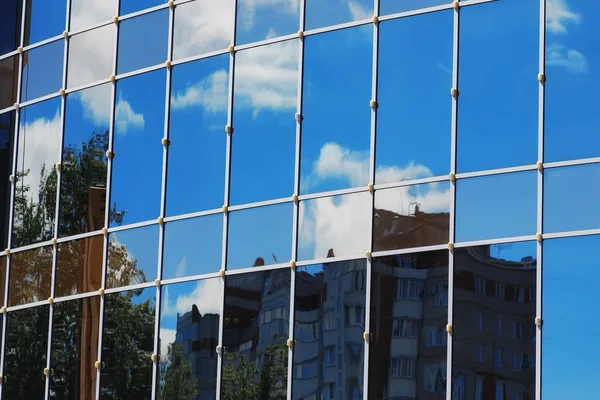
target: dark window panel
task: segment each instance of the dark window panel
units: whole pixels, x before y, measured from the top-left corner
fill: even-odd
[[[150,281],[154,281],[157,271],[157,265],[159,225],[151,225],[143,227],[111,233],[108,238],[108,260],[106,280],[106,287],[111,288],[120,287],[138,284]]]
[[[101,288],[104,237],[99,235],[83,239],[59,243],[57,249],[58,249],[56,270],[55,297],[60,297],[96,291]]]
[[[53,250],[51,246],[46,246],[12,254],[11,255],[9,291],[9,299],[8,306],[14,306],[39,301],[43,301],[49,298],[51,293],[52,264]]]
[[[23,53],[22,75],[21,88],[21,102],[30,100],[50,94],[58,92],[62,86],[64,45],[65,41],[63,39],[60,39],[42,46],[34,48]]]
[[[11,205],[10,199],[12,188],[12,184],[9,179],[12,174],[13,162],[13,152],[15,136],[14,128],[15,126],[15,112],[11,111],[0,115],[0,207],[0,223],[0,245],[4,248],[8,248],[8,231]]]
[[[16,100],[18,78],[19,56],[13,56],[0,60],[0,109],[9,107],[15,104]],[[1,122],[4,126],[4,121]],[[4,118],[0,116],[3,121]],[[5,129],[3,125],[2,130]]]
[[[1,3],[0,8],[0,55],[13,51],[20,45],[20,39],[22,16],[22,8],[23,0],[8,0]]]

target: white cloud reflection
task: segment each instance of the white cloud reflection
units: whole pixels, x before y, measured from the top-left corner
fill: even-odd
[[[578,24],[581,20],[581,15],[577,13],[570,11],[567,0],[548,0],[546,7],[546,25],[549,31],[553,33],[560,33],[564,34],[568,32],[566,26],[569,23]]]

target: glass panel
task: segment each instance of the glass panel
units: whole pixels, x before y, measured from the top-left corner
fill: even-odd
[[[594,66],[598,59],[598,49],[593,38],[600,36],[600,28],[591,16],[598,11],[597,3],[579,2],[553,1],[547,5],[546,18],[546,72],[548,79],[545,85],[545,120],[544,161],[549,162],[600,156],[600,140],[598,134],[600,127],[600,115],[594,106],[596,95],[600,89],[600,83],[593,75]]]
[[[257,266],[288,262],[291,258],[293,207],[292,202],[270,206],[266,206],[231,212],[229,216],[229,228],[227,260],[227,269],[246,268]]]
[[[53,236],[55,212],[57,175],[55,165],[59,158],[61,142],[61,127],[60,98],[55,98],[50,100],[35,104],[22,109],[19,131],[17,163],[17,182],[16,186],[13,237],[12,247],[18,247],[49,239]]]
[[[542,391],[545,400],[556,400],[571,396],[580,397],[594,386],[592,371],[600,349],[589,344],[597,340],[595,323],[588,317],[596,314],[596,284],[600,268],[597,253],[600,246],[600,236],[583,236],[570,238],[548,240],[544,241],[543,254],[543,316],[544,324],[542,332],[543,348],[542,369],[544,376]],[[590,327],[582,325],[583,321],[591,321]],[[581,381],[574,393],[572,385]],[[566,369],[564,360],[570,360]],[[560,376],[560,381],[555,380]]]
[[[178,278],[216,272],[220,270],[222,263],[223,214],[215,214],[196,218],[169,222],[165,225],[164,252],[164,259],[162,279]]]
[[[0,13],[0,55],[14,50],[20,45],[20,38],[22,15],[22,0],[5,0],[2,4],[2,13]]]
[[[197,398],[211,400],[216,398],[217,350],[221,307],[223,299],[222,280],[218,278],[163,286],[161,299],[160,342],[161,362],[159,372],[157,398],[164,400],[180,398]]]
[[[107,160],[105,154],[108,147],[108,143],[111,94],[111,84],[106,84],[69,94],[66,100],[65,125],[61,175],[61,188],[59,224],[59,236],[66,236],[99,230],[104,227],[106,199]]]
[[[116,30],[115,26],[109,25],[69,37],[69,44],[67,77],[67,87],[71,88],[103,79],[108,79],[113,72],[114,46]]]
[[[371,115],[369,104],[372,86],[372,26],[352,28],[306,37],[303,108],[304,118],[302,134],[301,169],[301,193],[311,193],[367,185],[369,181],[369,158]],[[346,68],[340,71],[340,65]]]
[[[91,26],[111,19],[116,13],[118,9],[118,4],[119,0],[71,0],[70,10],[71,14],[70,25],[70,30],[72,31],[90,27]]]
[[[56,268],[55,297],[60,297],[89,292],[97,291],[101,288],[104,237],[100,235],[87,238],[71,241],[58,244],[57,263]]]
[[[61,34],[65,30],[66,0],[27,0],[27,15],[25,21],[24,46],[26,46]]]
[[[463,378],[464,399],[501,399],[509,397],[497,396],[498,390],[514,393],[520,391],[523,395],[522,399],[533,399],[535,395],[536,346],[535,342],[536,328],[534,323],[536,315],[536,242],[525,242],[463,248],[455,250],[454,271],[453,360],[452,373],[454,383]]]
[[[537,76],[539,67],[539,0],[507,0],[461,9],[459,77],[458,149],[457,168],[459,172],[466,172],[537,163],[538,123],[538,81],[531,78]],[[505,23],[506,19],[512,21],[508,27]]]
[[[258,41],[269,38],[295,33],[299,30],[300,16],[300,1],[296,0],[289,0],[270,2],[257,2],[254,0],[238,0],[236,42],[237,45]]]
[[[231,204],[240,204],[290,196],[294,191],[294,157],[296,141],[296,122],[294,118],[297,107],[297,96],[298,44],[296,39],[288,41],[241,51],[236,54],[234,96],[234,122],[235,132],[232,137],[231,176]]]
[[[453,49],[452,39],[454,10],[426,14],[382,23],[380,27],[380,42],[377,125],[376,148],[376,174],[375,179],[377,183],[387,183],[450,173],[451,99],[447,92],[452,85],[452,65]],[[400,36],[409,40],[397,40]]]
[[[448,0],[380,0],[380,15],[383,15],[397,13],[437,6],[447,4],[451,2]],[[433,24],[430,28],[434,28]]]
[[[117,81],[117,95],[114,142],[113,150],[116,154],[113,162],[111,196],[111,226],[134,223],[157,218],[160,210],[163,150],[161,143],[164,132],[164,107],[165,69],[156,71]]]
[[[361,399],[363,391],[363,380],[365,313],[366,260],[364,259],[301,267],[296,271],[294,337],[295,341],[293,367],[293,399],[321,398],[318,393],[323,393],[323,399]],[[338,380],[338,373],[342,374],[343,378]]]
[[[286,394],[288,370],[288,349],[286,343],[289,336],[290,268],[285,269],[228,276],[226,280],[223,337],[223,348],[224,346],[221,398],[227,399],[240,398],[254,399],[261,398],[284,398]]]
[[[51,293],[52,266],[53,250],[51,246],[48,246],[16,253],[11,255],[9,291],[9,306],[14,306],[48,299]]]
[[[26,101],[56,92],[62,87],[64,40],[61,39],[27,51],[23,53],[22,77],[21,88],[21,102]]]
[[[10,215],[10,198],[12,189],[12,185],[9,178],[12,173],[13,163],[13,152],[15,136],[14,128],[15,126],[15,111],[0,114],[0,211],[0,227],[0,245],[4,248],[8,248],[8,231]]]
[[[95,398],[95,394],[97,371],[94,364],[97,359],[100,310],[100,296],[96,296],[70,301],[54,304],[51,367],[54,373],[50,378],[50,393],[49,398],[58,400],[67,399],[88,399]],[[124,358],[129,356],[129,354],[115,352],[115,355]]]
[[[598,205],[598,198],[600,198],[600,188],[597,183],[600,175],[600,164],[590,164],[577,166],[547,169],[544,172],[544,232],[559,232],[600,228],[600,215]]]
[[[168,56],[167,50],[168,42],[169,9],[162,9],[162,10],[124,20],[119,24],[118,63],[117,70],[119,74],[158,64],[164,63]]]
[[[306,29],[312,29],[364,19],[370,19],[374,15],[373,8],[373,0],[367,0],[337,1],[323,0],[306,0]],[[372,31],[372,27],[369,27],[369,31]]]
[[[537,203],[537,171],[522,172],[465,179],[458,180],[456,184],[456,242],[528,235],[536,233]]]
[[[45,377],[43,373],[47,360],[49,309],[48,305],[9,312],[7,316],[7,329],[6,333],[4,374],[9,377],[2,385],[3,398],[10,399],[40,399],[45,397]]]
[[[153,363],[151,359],[154,347],[155,307],[156,288],[155,287],[105,295],[105,308],[103,326],[102,361],[106,365],[102,369],[100,399],[150,399],[152,389],[152,375]]]
[[[2,256],[1,258],[0,256],[0,303],[5,304],[5,296],[6,278],[7,262],[7,258],[6,256]],[[0,328],[2,327],[2,323],[3,319],[1,317],[0,319]]]
[[[176,5],[174,17],[173,59],[184,58],[226,48],[232,42],[233,14],[234,16],[233,0],[205,0]]]
[[[449,217],[451,197],[449,182],[436,183],[402,187],[376,191],[373,227],[373,251],[400,249],[447,243],[449,238]]]
[[[120,10],[119,14],[123,15],[131,13],[153,7],[165,3],[165,0],[120,0]]]
[[[368,227],[371,222],[369,216],[371,212],[371,196],[368,192],[339,196],[322,198],[300,202],[299,213],[298,260],[320,259],[327,257],[355,255],[362,257],[368,249],[370,239],[368,233]]]
[[[229,55],[224,55],[175,66],[172,72],[171,92],[170,133],[169,159],[167,173],[167,215],[175,215],[217,208],[223,206],[225,173],[225,160],[227,135],[224,131],[227,121],[227,110],[229,71]],[[194,160],[194,172],[190,174],[190,160]]]
[[[0,60],[0,109],[10,107],[16,103],[17,85],[17,76],[19,65],[19,56],[13,56]],[[0,116],[0,117],[4,123],[4,118]]]
[[[157,268],[158,241],[159,225],[151,225],[143,227],[111,233],[108,238],[108,261],[106,283],[107,288],[119,287],[137,284],[155,280]]]
[[[447,345],[448,335],[446,331],[448,312],[448,251],[428,252],[399,255],[373,259],[371,287],[371,311],[370,332],[372,336],[369,347],[369,398],[412,398],[416,399],[445,398],[447,374]]]

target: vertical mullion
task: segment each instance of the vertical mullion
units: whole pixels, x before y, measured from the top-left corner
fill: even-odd
[[[452,327],[451,331],[447,333],[447,345],[446,400],[452,400],[452,366],[453,340],[454,326],[453,322],[454,294],[454,275],[455,265],[454,251],[456,216],[456,181],[457,149],[458,107],[458,96],[452,96],[452,103],[451,130],[451,144],[450,185],[449,230],[449,240],[448,263],[448,326]],[[460,23],[460,8],[455,1],[454,13],[453,36],[453,56],[452,79],[452,88],[458,89],[459,81],[459,45]]]

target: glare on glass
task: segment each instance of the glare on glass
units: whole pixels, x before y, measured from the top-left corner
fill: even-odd
[[[106,194],[107,167],[106,150],[108,149],[111,99],[111,84],[105,84],[69,94],[66,101],[62,157],[60,197],[59,236],[67,236],[100,230],[104,227],[104,222],[106,203]]]
[[[20,205],[15,207],[13,218],[12,247],[18,247],[50,239],[54,236],[54,223],[55,213],[57,172],[54,165],[59,161],[61,141],[61,98],[54,98],[49,100],[23,108],[20,112],[17,161],[17,183],[15,187],[15,202]]]
[[[368,227],[370,223],[371,203],[371,195],[367,192],[350,194],[340,196],[319,198],[300,202],[299,211],[298,260],[306,260],[355,255],[362,257],[368,249],[370,240]]]
[[[371,19],[374,14],[372,0],[339,1],[323,0],[306,0],[305,11],[306,17],[306,29],[313,29],[318,28],[365,19]],[[373,31],[371,26],[369,30]]]
[[[360,26],[307,37],[305,41],[303,120],[301,151],[301,193],[310,193],[341,189],[365,185],[369,184],[369,158],[371,115],[370,105],[372,86],[372,27],[364,27]]]
[[[10,208],[11,210],[10,199],[10,194],[12,190],[12,184],[9,179],[13,172],[13,154],[14,142],[16,138],[15,131],[15,122],[16,114],[14,110],[6,113],[0,114],[0,178],[2,182],[0,185],[0,210],[4,210],[0,212],[0,245],[4,248],[8,247],[9,236]]]
[[[72,88],[99,80],[104,79],[108,79],[113,72],[113,67],[114,61],[116,27],[112,25],[108,25],[78,34],[70,37],[68,41],[69,49],[67,66],[67,87]]]
[[[0,110],[14,105],[16,103],[17,91],[17,83],[19,64],[19,56],[13,56],[0,60],[0,71],[2,72],[0,75],[0,93]],[[4,119],[1,115],[0,117],[4,122]]]
[[[229,213],[229,224],[227,258],[227,269],[249,268],[258,266],[282,263],[288,263],[291,258],[293,211],[293,203],[285,203],[276,205],[265,206],[237,211]]]
[[[270,45],[258,47],[236,53],[233,122],[236,131],[232,136],[230,203],[234,205],[278,198],[289,197],[294,191],[294,174],[296,135],[296,126],[295,113],[297,108],[298,66],[298,40],[291,40]]]
[[[218,356],[216,349],[219,343],[219,335],[220,313],[223,296],[221,278],[216,278],[162,286],[159,343],[160,358],[165,362],[164,367],[159,370],[157,398],[164,400],[171,399],[170,395],[177,392],[180,384],[185,387],[198,388],[204,399],[216,399],[217,362]],[[197,347],[189,346],[191,340],[197,343]],[[200,368],[193,367],[200,364]]]
[[[497,244],[457,249],[454,254],[454,269],[452,354],[452,379],[454,392],[464,393],[464,399],[480,399],[497,398],[495,393],[506,393],[508,398],[530,399],[535,397],[536,351],[536,282],[536,242]],[[494,375],[489,375],[488,371],[494,371]]]
[[[30,100],[56,92],[62,87],[64,40],[60,39],[45,45],[23,52],[23,57],[21,87],[21,102]]]
[[[55,282],[54,297],[60,297],[89,292],[94,292],[98,290],[102,287],[102,271],[104,238],[103,234],[90,237],[66,242],[59,243],[57,247],[57,260],[55,276]]]
[[[30,0],[26,2],[27,11],[27,15],[25,19],[25,26],[23,42],[25,46],[59,35],[65,30],[66,12],[66,7],[67,1],[63,0]]]
[[[127,224],[156,219],[160,212],[163,148],[161,141],[164,134],[164,112],[165,70],[163,69],[117,81],[113,145],[114,156],[112,174],[110,222],[111,226]]]
[[[70,30],[73,31],[88,28],[102,22],[106,22],[112,20],[113,16],[117,15],[119,0],[104,0],[100,1],[96,0],[71,0],[70,5]]]
[[[12,254],[11,256],[8,306],[14,306],[46,300],[51,295],[52,264],[53,250],[51,246],[46,246]]]
[[[148,226],[110,233],[108,239],[108,261],[105,287],[110,288],[128,286],[156,280],[157,266],[159,227],[158,225],[150,225]]]
[[[295,33],[299,30],[300,25],[300,12],[301,2],[297,0],[278,2],[257,2],[253,0],[237,0],[237,9],[236,45],[244,44],[284,35]]]
[[[194,1],[177,5],[174,14],[173,49],[173,59],[186,58],[221,49],[225,49],[232,43],[233,35],[234,0],[204,0],[202,1]]]
[[[538,161],[538,84],[537,77],[539,66],[539,2],[535,0],[509,0],[462,8],[460,25],[459,80],[457,151],[457,171],[464,172],[501,168],[534,163]],[[508,25],[504,22],[508,20],[512,22]]]
[[[451,1],[447,0],[380,0],[380,7],[379,14],[383,15],[404,12],[442,5],[448,5],[452,3]]]
[[[458,180],[456,184],[456,242],[530,235],[536,234],[537,202],[537,171],[522,172],[465,179]]]
[[[450,184],[445,182],[401,187],[376,191],[373,227],[373,251],[379,251],[426,246],[447,243],[449,238],[449,231],[450,219],[449,215],[451,199]]]
[[[225,160],[227,137],[224,128],[227,124],[227,108],[229,77],[229,55],[223,55],[175,66],[172,71],[170,102],[169,137],[171,142],[168,149],[166,215],[176,215],[219,208],[224,204],[225,176]]]
[[[448,335],[446,328],[448,313],[448,250],[431,252],[404,254],[373,259],[372,266],[369,333],[373,336],[369,347],[369,398],[391,398],[401,392],[408,398],[418,398],[423,388],[428,392],[435,393],[442,399],[446,390],[447,368],[447,349]],[[364,277],[360,276],[353,282],[353,288],[359,285],[364,290]],[[402,351],[389,350],[402,347]]]
[[[452,107],[449,89],[452,85],[453,9],[382,22],[380,28],[378,87],[378,97],[375,182],[386,183],[448,174],[450,170],[451,111]]]
[[[166,3],[164,0],[120,0],[119,9],[119,14],[124,15],[139,11]]]
[[[222,247],[223,213],[211,215],[175,221],[166,223],[164,237],[164,256],[162,274],[162,279],[170,279],[218,272],[222,267]]]
[[[118,60],[117,71],[120,74],[163,63],[167,60],[168,56],[167,50],[168,45],[169,11],[168,8],[121,21],[119,27],[118,53],[117,60]]]

